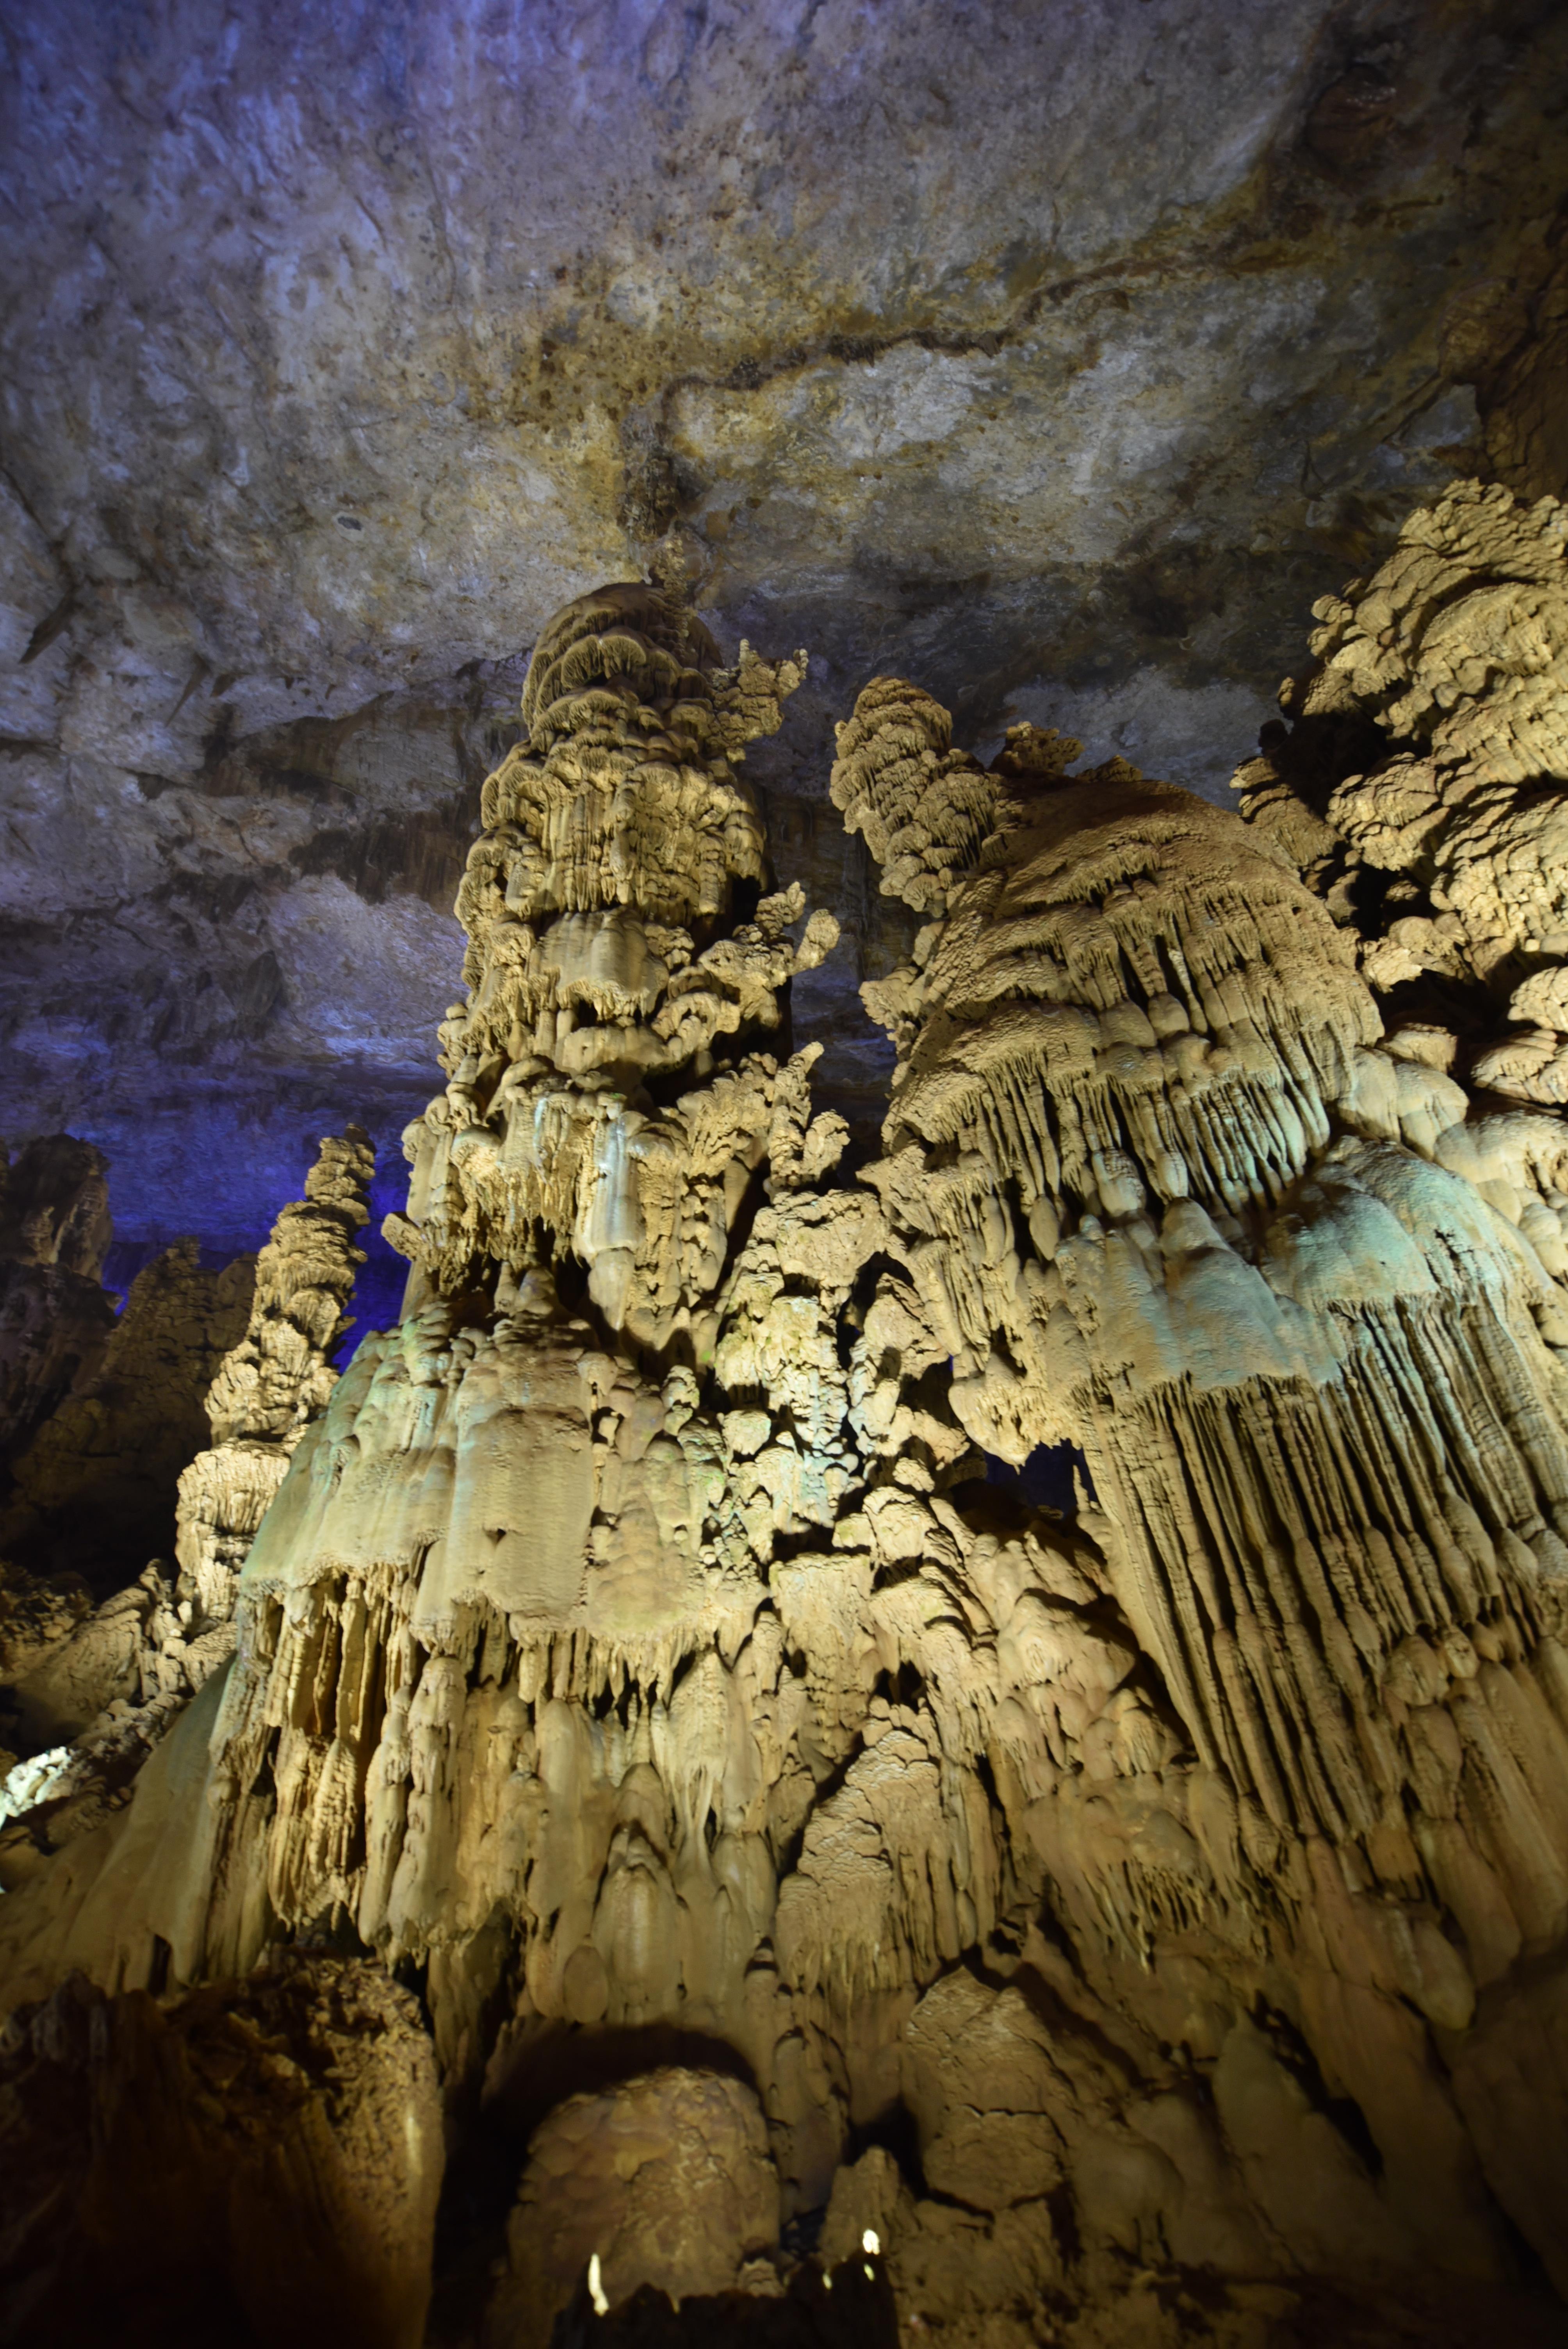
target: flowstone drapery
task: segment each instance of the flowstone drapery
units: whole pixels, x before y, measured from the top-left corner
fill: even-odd
[[[948,713],[913,685],[878,679],[841,731],[832,796],[923,926],[911,965],[865,990],[899,1053],[881,1157],[842,1180],[843,1123],[810,1111],[811,1050],[791,1051],[785,984],[833,944],[798,891],[770,892],[760,822],[734,762],[778,718],[805,659],[723,667],[699,623],[664,588],[617,585],[568,606],[540,639],[522,702],[527,736],[490,781],[462,893],[467,993],[442,1031],[447,1086],[405,1138],[414,1176],[390,1233],[412,1266],[401,1326],[368,1339],[298,1445],[238,1578],[235,1655],[154,1753],[124,1814],[55,1855],[0,1911],[7,1998],[47,1998],[72,1965],[114,1992],[151,1982],[181,2017],[282,1940],[373,1955],[420,1985],[457,2146],[506,2147],[520,2192],[491,2299],[430,2337],[521,2349],[592,2313],[592,2291],[748,2295],[756,2328],[827,2321],[820,2267],[851,2259],[886,2315],[958,2344],[1193,2337],[1263,2344],[1326,2277],[1371,2326],[1383,2289],[1478,2343],[1501,2313],[1528,2338],[1532,2255],[1561,2287],[1568,2128],[1552,2076],[1568,2001],[1568,1655],[1561,1642],[1568,1561],[1568,1127],[1542,1111],[1481,1116],[1441,1070],[1387,1052],[1354,946],[1271,836],[1119,763],[1074,776],[1077,744],[1022,727],[988,771],[952,744]],[[1093,1487],[1071,1524],[985,1483],[985,1464],[1074,1444]],[[814,2307],[776,2295],[820,2222]],[[437,2150],[423,2137],[398,2189],[428,2214]]]

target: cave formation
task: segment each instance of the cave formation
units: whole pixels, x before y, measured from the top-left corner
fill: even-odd
[[[1251,54],[1165,1],[1061,30],[1004,8],[967,37],[913,4],[878,24],[547,8],[528,29],[416,9],[411,50],[310,11],[208,55],[209,22],[19,21],[14,144],[54,198],[6,269],[14,441],[2,483],[9,1151],[0,1191],[0,2340],[545,2349],[598,2342],[1177,2346],[1561,2341],[1568,2288],[1568,587],[1561,22],[1499,6],[1477,25],[1253,9]],[[247,189],[259,265],[235,265],[220,354],[195,326]],[[967,193],[944,177],[985,94],[1018,90]],[[1146,149],[1103,178],[1092,138],[1149,91]],[[775,216],[782,184],[822,244],[816,290]],[[118,206],[88,218],[69,173],[88,141]],[[550,63],[577,92],[552,129],[528,77]],[[522,222],[536,242],[525,300],[498,228]],[[508,105],[523,89],[541,155],[518,162]],[[1055,121],[1064,197],[1047,195],[1037,133]],[[1057,205],[1057,260],[1012,232]]]

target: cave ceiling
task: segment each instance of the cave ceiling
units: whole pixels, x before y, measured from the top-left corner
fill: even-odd
[[[662,544],[724,647],[812,654],[781,734],[752,753],[779,875],[839,913],[844,943],[795,990],[795,1025],[827,1042],[820,1093],[870,1115],[886,1051],[855,997],[907,935],[826,799],[833,727],[874,672],[913,673],[954,705],[960,740],[979,747],[1026,718],[1220,800],[1303,649],[1312,601],[1382,559],[1405,515],[1459,473],[1484,471],[1487,370],[1522,336],[1560,226],[1568,19],[1547,6],[1104,0],[1104,5],[14,5],[0,26],[4,468],[0,481],[0,741],[5,825],[0,1129],[12,1138],[68,1127],[108,1150],[122,1234],[254,1242],[327,1124],[361,1117],[393,1174],[398,1130],[428,1094],[435,1026],[458,985],[462,938],[450,909],[487,772],[514,740],[526,655],[552,609],[602,580],[638,576]]]

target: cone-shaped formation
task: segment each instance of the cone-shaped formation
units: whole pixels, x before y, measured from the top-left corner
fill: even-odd
[[[50,1747],[46,1772],[34,1771],[25,1788],[33,1830],[57,1848],[100,1821],[175,1716],[234,1652],[236,1578],[305,1428],[324,1407],[339,1375],[328,1359],[349,1325],[345,1312],[363,1255],[354,1239],[368,1220],[366,1195],[375,1166],[368,1137],[353,1126],[342,1138],[325,1138],[305,1183],[305,1199],[284,1207],[257,1259],[248,1328],[218,1364],[203,1406],[215,1444],[196,1455],[179,1475],[173,1570],[160,1559],[84,1620],[65,1612],[58,1634],[24,1670],[12,1669],[9,1699],[29,1746]]]
[[[449,1085],[405,1139],[415,1171],[407,1216],[390,1219],[387,1236],[421,1268],[409,1303],[436,1288],[450,1296],[499,1263],[512,1281],[568,1257],[588,1269],[590,1298],[609,1324],[661,1350],[717,1288],[734,1211],[765,1154],[775,1111],[774,1071],[754,1061],[697,1094],[681,1086],[710,1073],[738,1035],[758,1039],[779,1027],[780,990],[794,969],[814,968],[838,936],[830,916],[814,915],[798,946],[786,934],[805,909],[799,889],[764,897],[762,825],[730,762],[751,739],[776,730],[782,701],[804,676],[805,655],[770,668],[743,646],[738,668],[723,672],[707,630],[660,589],[632,585],[601,589],[558,614],[537,646],[522,697],[530,735],[484,786],[483,822],[457,903],[469,937],[467,1004],[454,1007],[442,1031]],[[749,918],[734,919],[738,889],[749,894]]]
[[[232,1619],[234,1580],[305,1428],[323,1410],[338,1378],[330,1358],[348,1326],[346,1309],[364,1253],[355,1243],[370,1216],[366,1200],[374,1170],[374,1150],[363,1130],[351,1126],[341,1138],[325,1137],[305,1184],[305,1198],[284,1208],[258,1259],[250,1323],[243,1340],[224,1357],[205,1399],[214,1447],[198,1454],[180,1478],[176,1556],[200,1617],[212,1625]]]

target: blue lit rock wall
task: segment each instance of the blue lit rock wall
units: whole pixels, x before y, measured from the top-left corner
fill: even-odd
[[[1212,794],[1247,750],[1317,596],[1385,545],[1405,511],[1476,460],[1491,363],[1522,339],[1551,264],[1563,26],[1546,9],[1485,7],[1441,23],[1316,1],[899,7],[288,5],[236,16],[210,0],[119,8],[71,0],[10,12],[0,106],[5,469],[0,477],[0,1133],[75,1130],[109,1151],[122,1241],[193,1228],[212,1249],[255,1243],[296,1185],[317,1133],[362,1117],[387,1160],[428,1087],[429,1041],[458,968],[450,902],[486,771],[511,740],[521,658],[551,608],[599,578],[634,574],[662,532],[677,530],[720,640],[811,646],[816,664],[779,739],[758,761],[779,872],[840,914],[846,942],[796,998],[797,1026],[828,1043],[818,1091],[871,1126],[886,1061],[854,994],[906,945],[824,803],[830,716],[879,668],[922,676],[978,744],[1025,717]]]

